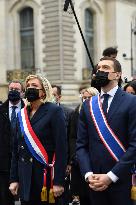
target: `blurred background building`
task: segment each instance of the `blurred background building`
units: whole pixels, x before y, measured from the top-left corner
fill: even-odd
[[[23,80],[28,73],[41,73],[47,77],[52,83],[62,85],[63,93],[63,99],[65,103],[74,103],[78,101],[77,95],[79,86],[82,84],[88,84],[90,81],[91,66],[76,23],[70,8],[69,7],[68,12],[63,12],[64,0],[0,0],[0,94],[0,100],[4,100],[6,97],[6,90],[8,81],[15,79],[19,79]],[[74,0],[75,10],[85,37],[89,49],[95,65],[102,55],[103,49],[110,46],[119,48],[118,58],[122,65],[123,69],[123,77],[130,79],[136,75],[136,0]]]

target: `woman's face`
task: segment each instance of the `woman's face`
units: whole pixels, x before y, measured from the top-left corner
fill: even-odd
[[[80,93],[82,97],[82,101],[83,101],[90,98],[91,96],[92,98],[91,94],[84,89],[80,92]]]
[[[39,98],[41,99],[45,97],[45,93],[43,89],[43,87],[39,79],[35,78],[31,79],[26,83],[26,89],[30,88],[34,88],[39,90]]]
[[[126,88],[126,92],[131,94],[136,95],[135,90],[134,91],[133,87],[129,86]]]

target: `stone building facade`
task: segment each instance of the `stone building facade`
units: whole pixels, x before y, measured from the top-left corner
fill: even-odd
[[[64,0],[1,0],[0,3],[0,59],[0,100],[6,99],[6,90],[8,81],[14,78],[18,78],[23,80],[28,73],[37,73],[39,72],[47,76],[51,83],[61,85],[63,90],[63,99],[65,103],[76,103],[78,100],[78,89],[81,85],[90,83],[90,76],[91,66],[86,53],[80,33],[70,8],[69,7],[68,12],[63,12]],[[123,77],[127,76],[129,80],[136,72],[136,0],[73,0],[74,7],[94,63],[95,65],[101,56],[103,51],[106,47],[113,46],[117,47],[119,51],[118,58],[122,65],[123,69]]]

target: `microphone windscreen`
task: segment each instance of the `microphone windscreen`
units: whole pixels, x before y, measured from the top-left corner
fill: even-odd
[[[67,11],[69,6],[70,0],[65,0],[64,7],[64,8],[65,13]]]

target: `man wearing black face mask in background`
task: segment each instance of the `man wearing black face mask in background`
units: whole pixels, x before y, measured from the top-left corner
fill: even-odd
[[[101,90],[100,96],[95,96],[91,98],[91,101],[86,101],[83,105],[80,113],[78,129],[77,146],[77,157],[80,165],[81,171],[89,185],[92,195],[92,205],[120,205],[118,204],[128,205],[132,205],[131,196],[131,173],[132,167],[136,160],[136,97],[126,93],[119,88],[118,83],[121,76],[121,65],[117,60],[109,57],[106,57],[101,59],[98,65],[95,79],[97,83],[99,83]]]
[[[18,81],[11,81],[8,87],[8,98],[0,107],[0,205],[13,205],[14,203],[14,199],[12,195],[9,190],[9,183],[10,165],[12,149],[12,139],[14,130],[13,126],[15,125],[16,121],[16,115],[24,105],[24,103],[21,99],[23,96],[23,85]]]

